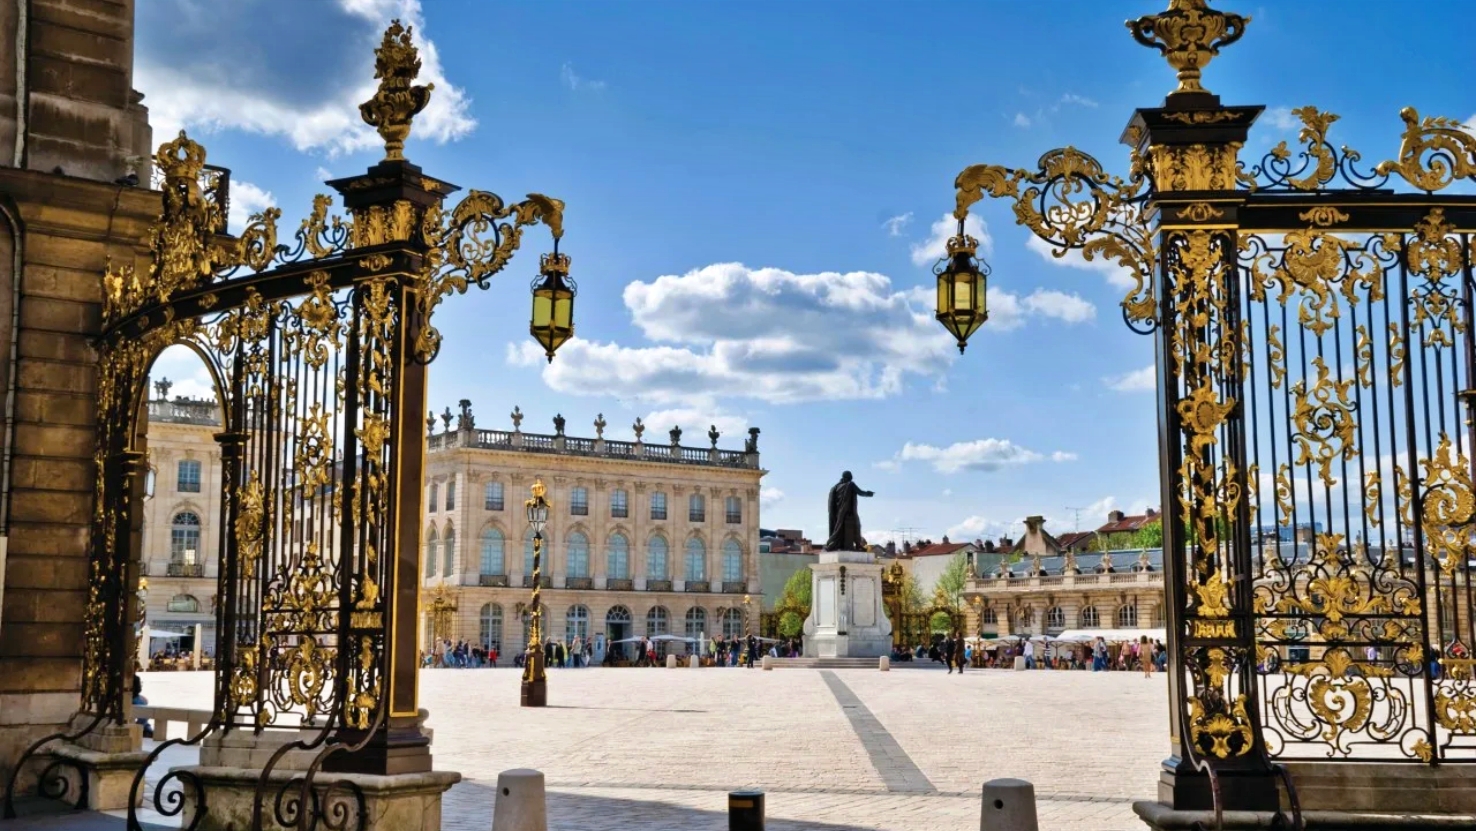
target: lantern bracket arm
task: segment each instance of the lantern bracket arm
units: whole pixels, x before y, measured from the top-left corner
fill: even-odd
[[[1127,270],[1134,283],[1122,302],[1126,321],[1135,331],[1151,331],[1155,320],[1153,284],[1156,256],[1151,225],[1146,217],[1145,205],[1152,192],[1145,166],[1134,151],[1132,173],[1127,179],[1107,173],[1095,158],[1070,146],[1045,152],[1034,171],[979,164],[965,168],[955,179],[956,201],[954,215],[962,224],[971,207],[987,196],[1011,200],[1016,221],[1050,245],[1053,256],[1063,258],[1074,249],[1089,263],[1099,258],[1117,263]]]
[[[437,206],[426,210],[421,231],[427,246],[425,282],[419,297],[423,323],[416,345],[416,359],[428,364],[439,351],[441,335],[430,323],[431,317],[444,298],[453,293],[464,294],[471,287],[489,289],[491,278],[505,267],[520,247],[524,228],[542,223],[550,229],[555,251],[563,234],[564,201],[542,194],[528,194],[523,202],[508,204],[498,195],[489,191],[472,190],[447,212]]]

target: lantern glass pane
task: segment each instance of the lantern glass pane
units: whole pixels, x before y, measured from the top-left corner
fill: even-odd
[[[565,330],[570,329],[572,317],[572,294],[562,291],[557,293],[553,305],[553,316],[552,321],[555,328]]]
[[[940,314],[946,314],[951,312],[952,304],[949,298],[949,293],[950,285],[952,280],[951,275],[946,272],[939,276],[937,282],[937,292],[936,311]]]
[[[955,283],[954,311],[962,311],[970,309],[972,305],[973,287],[967,274],[960,272]]]
[[[553,312],[553,303],[552,292],[544,289],[535,290],[533,297],[532,324],[533,328],[546,328],[551,324]]]

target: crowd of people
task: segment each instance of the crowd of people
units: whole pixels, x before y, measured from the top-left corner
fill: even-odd
[[[1167,669],[1167,652],[1162,642],[1144,636],[1135,641],[1109,643],[1100,636],[1089,644],[1041,643],[1027,638],[986,644],[955,632],[935,637],[930,645],[918,644],[914,648],[895,647],[891,657],[893,661],[930,661],[946,665],[950,674],[956,669],[961,673],[965,666],[977,668],[1013,668],[1016,658],[1021,658],[1026,669],[1090,670],[1095,671],[1142,671],[1146,675]]]
[[[499,648],[495,643],[486,648],[461,640],[453,644],[448,638],[436,641],[430,654],[420,650],[421,665],[425,667],[472,668],[488,667],[495,668],[499,657]]]
[[[173,647],[168,647],[151,654],[147,670],[152,671],[186,671],[195,669],[194,656],[192,650],[180,650]],[[211,669],[213,665],[213,658],[208,654],[202,654],[199,659],[199,670]]]

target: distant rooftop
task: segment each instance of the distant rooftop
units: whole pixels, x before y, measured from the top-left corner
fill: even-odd
[[[554,432],[550,434],[523,432],[520,426],[525,417],[516,406],[511,415],[512,431],[477,428],[470,400],[461,400],[459,414],[454,414],[448,407],[440,417],[441,433],[436,431],[438,417],[431,413],[427,420],[429,449],[433,451],[461,448],[470,448],[514,452],[540,453],[730,468],[759,469],[758,428],[750,428],[742,450],[725,450],[717,447],[722,434],[713,425],[706,433],[709,447],[681,445],[682,430],[679,426],[668,431],[668,442],[647,444],[644,440],[645,426],[638,417],[632,426],[634,441],[607,440],[603,435],[607,425],[601,413],[594,422],[595,434],[594,438],[570,436],[565,433],[565,420],[560,414],[553,417]]]
[[[216,426],[220,426],[220,407],[216,401],[209,399],[193,399],[180,396],[172,400],[149,400],[148,405],[148,415],[150,423],[172,423]]]

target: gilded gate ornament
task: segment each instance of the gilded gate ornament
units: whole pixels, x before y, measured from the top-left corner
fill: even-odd
[[[1384,161],[1375,168],[1380,175],[1397,174],[1414,187],[1429,192],[1441,191],[1458,179],[1476,176],[1476,141],[1461,120],[1441,117],[1428,117],[1421,119],[1414,107],[1405,107],[1399,112],[1405,128],[1397,160]]]
[[[1338,483],[1332,474],[1332,464],[1335,459],[1351,460],[1357,451],[1354,403],[1349,394],[1355,380],[1333,380],[1326,364],[1320,356],[1311,360],[1317,374],[1315,381],[1309,389],[1306,379],[1299,380],[1291,387],[1295,403],[1292,418],[1297,430],[1293,440],[1299,454],[1293,463],[1299,466],[1315,463],[1320,477],[1329,489]]]
[[[1238,41],[1252,18],[1210,9],[1204,0],[1170,0],[1169,10],[1157,14],[1144,16],[1126,23],[1134,38],[1141,44],[1158,50],[1176,71],[1179,83],[1174,93],[1207,93],[1200,81],[1202,69],[1219,53],[1219,49]]]
[[[421,68],[418,50],[412,42],[413,27],[403,27],[397,18],[386,31],[380,46],[376,48],[375,78],[379,80],[378,88],[370,100],[360,105],[360,112],[364,121],[377,129],[385,144],[385,161],[402,161],[404,144],[409,135],[413,118],[428,104],[434,84],[418,85],[413,84]]]

